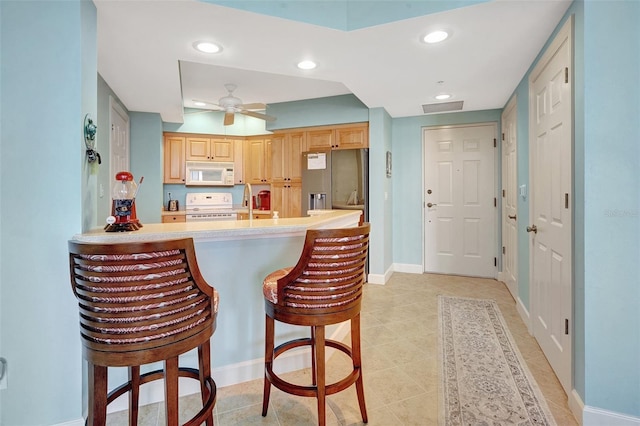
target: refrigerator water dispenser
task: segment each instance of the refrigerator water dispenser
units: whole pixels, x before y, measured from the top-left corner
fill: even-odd
[[[326,193],[309,193],[308,208],[310,210],[322,210],[327,209],[327,204],[326,202],[327,198]]]

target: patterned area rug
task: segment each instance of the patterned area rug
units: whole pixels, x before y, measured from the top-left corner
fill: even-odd
[[[537,385],[530,373],[510,333],[495,301],[491,300],[439,296],[440,345],[441,365],[441,400],[440,425],[453,426],[543,425],[556,426],[555,422]]]

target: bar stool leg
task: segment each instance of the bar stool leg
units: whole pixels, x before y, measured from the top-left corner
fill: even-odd
[[[264,418],[267,414],[270,395],[271,384],[267,375],[267,368],[272,369],[274,349],[274,319],[267,315],[265,315],[265,370],[264,381],[263,400],[262,415]]]
[[[140,374],[140,366],[131,366],[129,369],[129,381],[131,384],[131,389],[129,395],[129,426],[137,426],[139,403]]]
[[[166,421],[168,426],[178,426],[178,356],[167,359],[164,361],[165,381],[165,397]]]
[[[316,387],[317,393],[318,417],[318,422],[319,426],[325,426],[326,422],[326,396],[325,351],[325,326],[314,326],[315,332],[315,348],[316,370],[314,373],[317,383]]]
[[[206,385],[206,378],[211,375],[210,356],[210,342],[208,341],[198,346],[199,372],[199,376],[201,392],[201,396],[203,404],[207,402],[208,389]],[[206,420],[206,426],[213,426],[213,413],[212,411]]]
[[[311,326],[311,338],[310,342],[311,350],[311,365],[312,381],[312,385],[315,386],[317,385],[316,367],[317,363],[316,354],[316,331],[315,326]]]
[[[360,314],[359,314],[351,320],[351,342],[352,352],[353,368],[359,370],[359,377],[356,382],[356,389],[360,410],[364,424],[368,422],[368,418],[366,408],[364,390],[363,384],[361,352],[361,343]]]
[[[88,411],[87,426],[104,426],[106,423],[107,399],[107,367],[96,365],[90,362],[89,361],[88,370]]]

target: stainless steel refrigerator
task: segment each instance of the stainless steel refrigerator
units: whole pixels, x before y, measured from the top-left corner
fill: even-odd
[[[349,150],[319,150],[302,153],[302,214],[307,215],[309,210],[338,209],[351,209],[364,211],[364,220],[368,222],[368,149],[353,149]]]

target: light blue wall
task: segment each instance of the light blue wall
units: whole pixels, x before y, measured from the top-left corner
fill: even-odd
[[[267,114],[277,117],[276,121],[267,123],[266,128],[271,131],[300,127],[304,127],[328,125],[359,122],[367,122],[369,119],[369,110],[358,98],[353,95],[343,95],[337,96],[292,102],[272,104],[268,105],[266,110]]]
[[[501,110],[486,110],[488,111],[464,112],[392,119],[393,161],[393,207],[392,211],[393,221],[393,263],[413,265],[423,265],[422,237],[424,232],[422,220],[422,170],[423,160],[422,131],[423,127],[489,122],[500,122]]]
[[[616,1],[606,2],[584,1],[584,188],[585,192],[584,213],[584,275],[585,349],[585,404],[640,417],[640,172],[640,1]]]
[[[81,130],[85,113],[96,114],[96,9],[91,1],[45,1],[15,2],[1,1],[0,6],[1,55],[2,59],[1,79],[0,188],[3,207],[0,211],[0,313],[2,354],[8,361],[8,388],[0,391],[1,411],[0,425],[49,425],[80,418],[82,409],[82,364],[77,305],[69,283],[67,240],[82,229],[95,213],[95,178],[87,166]]]

